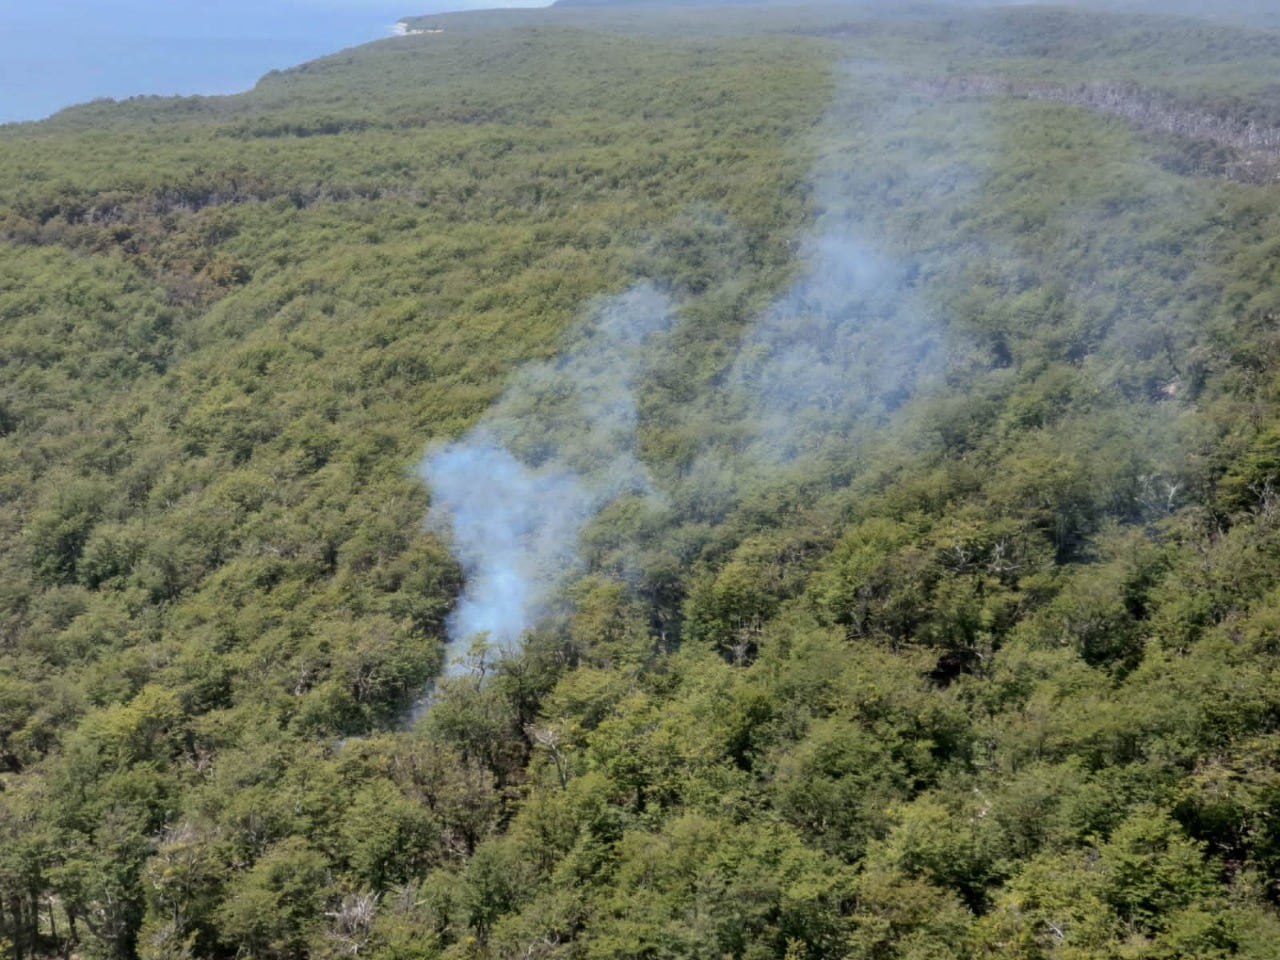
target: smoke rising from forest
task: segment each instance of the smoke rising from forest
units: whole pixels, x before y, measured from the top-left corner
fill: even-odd
[[[482,634],[509,653],[549,609],[555,590],[583,566],[576,547],[584,528],[603,506],[622,494],[641,494],[648,508],[675,525],[689,519],[680,514],[723,514],[741,502],[741,489],[802,457],[845,446],[861,425],[883,423],[940,364],[940,329],[914,288],[916,267],[873,243],[858,216],[857,199],[866,186],[839,165],[820,166],[813,185],[823,212],[798,251],[804,267],[795,281],[749,324],[724,372],[695,399],[672,413],[703,448],[682,471],[648,470],[638,457],[636,388],[647,374],[671,369],[676,360],[668,337],[679,311],[654,285],[642,284],[593,310],[562,358],[522,368],[495,407],[462,439],[429,451],[419,470],[432,489],[431,526],[451,531],[453,553],[464,569],[467,586],[447,626],[451,645]]]
[[[572,549],[591,496],[576,475],[553,468],[536,470],[519,461],[494,438],[492,431],[482,426],[462,441],[437,450],[423,464],[434,493],[433,522],[451,524],[453,549],[467,574],[467,588],[448,625],[453,641],[483,633],[505,648],[514,642],[537,616],[554,572],[573,566]]]
[[[482,633],[506,652],[514,652],[522,635],[545,613],[557,586],[582,565],[576,547],[582,529],[606,503],[624,493],[643,494],[651,507],[662,507],[669,492],[680,498],[712,474],[731,489],[736,466],[702,462],[670,491],[659,491],[636,453],[637,412],[634,391],[638,379],[666,359],[660,336],[672,325],[673,307],[653,286],[642,285],[606,302],[583,327],[574,346],[560,359],[524,367],[490,413],[461,440],[431,449],[419,468],[433,491],[429,525],[450,531],[452,548],[466,575],[466,588],[447,626],[453,646]],[[719,389],[728,408],[745,411],[752,472],[764,470],[836,440],[856,417],[890,410],[910,393],[921,364],[931,356],[932,342],[924,312],[903,307],[903,269],[851,236],[825,235],[809,245],[808,266],[801,278],[752,325]]]
[[[557,585],[578,566],[577,541],[581,529],[606,501],[624,492],[649,489],[649,479],[636,454],[636,408],[633,393],[635,378],[646,368],[645,346],[652,336],[670,327],[671,308],[667,298],[652,285],[641,284],[595,309],[568,352],[556,360],[523,367],[495,407],[464,438],[429,451],[419,469],[431,487],[433,502],[428,524],[451,532],[452,548],[466,575],[466,588],[447,626],[453,644],[483,633],[504,651],[513,652],[522,634],[536,624]]]

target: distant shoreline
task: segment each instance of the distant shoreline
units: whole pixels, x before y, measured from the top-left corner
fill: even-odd
[[[157,0],[142,0],[133,18],[89,11],[79,23],[61,24],[54,12],[32,4],[13,28],[0,35],[0,125],[40,122],[67,108],[103,99],[122,100],[137,96],[224,96],[249,91],[265,74],[333,54],[341,49],[396,36],[394,23],[404,12],[403,4],[380,0],[357,10],[320,8],[299,24],[274,11],[243,0],[233,0],[220,7],[216,18],[171,11]],[[431,2],[414,5],[429,8],[437,5]]]
[[[406,20],[401,20],[392,26],[392,33],[397,36],[423,35],[426,34],[439,34],[444,32],[443,27],[419,28],[411,28]]]

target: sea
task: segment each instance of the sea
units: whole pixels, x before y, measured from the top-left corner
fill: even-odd
[[[87,0],[0,0],[0,123],[41,119],[67,106],[105,97],[119,99],[142,94],[175,95],[235,93],[251,88],[263,74],[360,44],[394,35],[395,22],[406,16],[437,14],[448,10],[502,5],[539,6],[548,1],[517,0],[513,3],[415,0]]]

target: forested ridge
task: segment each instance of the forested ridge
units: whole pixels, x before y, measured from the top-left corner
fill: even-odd
[[[1216,134],[1280,128],[1274,97],[1280,33],[1174,17],[1049,6],[586,4],[406,19],[422,30],[271,74],[239,96],[94,102],[0,133],[0,951],[13,958],[273,958],[1195,958],[1280,956],[1280,188],[1255,166],[1261,145]],[[518,637],[469,630],[517,595]],[[1157,109],[1113,109],[1101,90]]]

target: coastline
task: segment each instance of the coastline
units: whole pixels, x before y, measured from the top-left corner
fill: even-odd
[[[0,125],[41,121],[64,109],[98,100],[120,100],[138,96],[228,96],[251,89],[262,76],[354,46],[396,36],[392,23],[405,14],[405,3],[375,2],[356,10],[318,9],[299,17],[299,6],[281,13],[239,0],[227,4],[214,21],[149,0],[124,22],[104,10],[70,26],[59,19],[54,10],[28,9],[11,22],[6,16],[0,35]]]
[[[406,20],[400,20],[391,27],[394,36],[410,36],[440,34],[444,32],[444,27],[416,28],[411,28]]]

